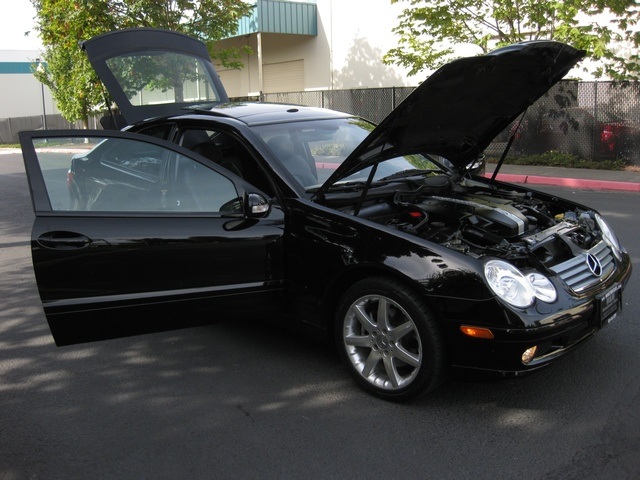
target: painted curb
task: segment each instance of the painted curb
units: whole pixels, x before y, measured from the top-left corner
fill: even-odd
[[[531,175],[513,174],[497,174],[496,180],[511,183],[517,183],[533,185],[548,185],[591,190],[608,190],[617,191],[640,192],[640,183],[599,180],[535,176]],[[490,179],[492,174],[489,173],[484,176]]]

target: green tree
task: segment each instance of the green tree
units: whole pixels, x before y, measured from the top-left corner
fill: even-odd
[[[31,0],[37,12],[36,28],[44,47],[42,65],[34,65],[34,75],[50,89],[63,116],[70,121],[82,120],[87,128],[89,115],[103,108],[106,100],[100,83],[78,43],[96,35],[117,29],[140,27],[162,28],[181,32],[200,39],[207,44],[212,58],[217,58],[225,67],[240,68],[242,64],[238,59],[244,51],[236,49],[217,50],[214,46],[216,41],[236,32],[238,20],[251,12],[253,6],[240,0]]]
[[[399,36],[398,47],[391,50],[385,55],[384,62],[390,64],[394,63],[409,68],[411,76],[425,69],[436,69],[456,56],[452,45],[474,44],[484,52],[503,45],[530,40],[544,39],[561,41],[586,51],[588,58],[596,61],[593,65],[582,67],[597,77],[603,76],[616,80],[640,79],[640,58],[637,51],[640,46],[640,32],[637,27],[640,17],[640,8],[637,0],[495,0],[491,1],[475,0],[391,0],[392,4],[399,3],[406,4],[393,31]]]

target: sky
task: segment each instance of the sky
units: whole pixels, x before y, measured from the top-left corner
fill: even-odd
[[[36,13],[34,8],[29,0],[12,0],[11,5],[8,10],[4,15],[0,15],[0,50],[39,50],[41,47],[41,43],[34,29],[34,17]],[[28,36],[23,35],[26,31],[31,31]]]

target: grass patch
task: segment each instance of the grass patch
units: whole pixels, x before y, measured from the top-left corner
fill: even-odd
[[[0,142],[0,148],[20,148],[20,145],[18,144],[1,144]]]
[[[570,168],[577,168],[607,170],[624,170],[627,165],[623,160],[589,160],[581,158],[572,154],[555,151],[550,151],[539,154],[511,157],[506,158],[504,164],[517,165],[525,165],[546,166]],[[500,159],[497,157],[487,157],[488,163],[497,163]]]

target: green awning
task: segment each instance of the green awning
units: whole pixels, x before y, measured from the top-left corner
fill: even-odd
[[[236,36],[241,36],[256,33],[274,33],[315,36],[317,35],[317,7],[315,3],[309,3],[275,0],[258,0],[256,6],[251,15],[240,19]]]
[[[33,74],[32,68],[33,62],[0,62],[0,74]]]

